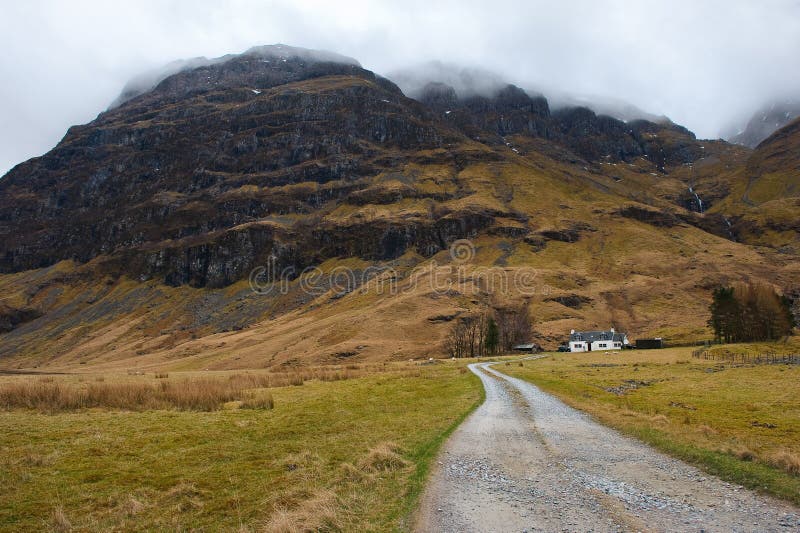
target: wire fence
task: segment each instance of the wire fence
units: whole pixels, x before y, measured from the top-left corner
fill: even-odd
[[[712,353],[709,349],[704,347],[693,351],[691,355],[695,358],[706,360],[748,364],[800,364],[800,354],[778,354],[774,352],[766,352],[757,354],[753,354],[729,352],[722,352]]]

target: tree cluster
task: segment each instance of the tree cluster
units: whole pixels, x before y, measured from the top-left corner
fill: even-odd
[[[530,341],[532,330],[532,322],[527,303],[516,306],[497,308],[488,313],[484,313],[462,317],[455,321],[446,339],[446,347],[450,356],[458,358],[465,357],[481,357],[509,351],[516,345]]]
[[[723,342],[750,342],[775,340],[791,334],[795,323],[792,311],[792,300],[779,294],[771,287],[761,284],[755,284],[751,282],[728,287],[722,286],[714,290],[712,303],[710,307],[711,315],[709,322],[718,341]]]

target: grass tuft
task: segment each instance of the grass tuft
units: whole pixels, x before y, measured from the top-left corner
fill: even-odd
[[[360,464],[362,470],[369,472],[389,472],[399,470],[406,468],[410,464],[400,455],[401,449],[397,444],[390,442],[383,442],[372,448]]]
[[[58,506],[51,512],[50,525],[51,530],[57,533],[67,533],[73,530],[72,525],[65,512],[62,506]]]
[[[800,475],[800,455],[787,450],[778,450],[768,456],[767,461],[771,464],[793,475]]]
[[[285,533],[338,531],[342,529],[341,510],[337,502],[335,493],[321,489],[292,509],[278,508],[274,511],[265,525],[264,529],[265,533]]]
[[[129,517],[133,517],[137,515],[144,510],[145,506],[143,503],[138,500],[132,495],[128,495],[128,497],[121,503],[120,509],[123,515]]]
[[[257,392],[250,392],[241,403],[240,408],[245,409],[274,409],[274,400],[272,394],[267,391],[259,391]]]

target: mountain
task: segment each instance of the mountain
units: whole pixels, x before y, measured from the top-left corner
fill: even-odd
[[[575,107],[586,107],[600,115],[605,115],[626,122],[641,120],[657,123],[666,123],[671,122],[666,116],[650,113],[628,102],[616,98],[593,95],[577,95],[556,91],[546,91],[545,93],[553,108],[555,109]]]
[[[501,75],[484,69],[465,67],[450,63],[433,61],[388,73],[387,77],[397,84],[406,95],[419,100],[426,91],[429,84],[433,86],[441,85],[450,87],[459,98],[478,96],[490,97],[508,85]],[[536,96],[546,96],[551,110],[586,107],[599,115],[609,116],[624,122],[643,120],[658,123],[670,122],[666,117],[649,113],[625,101],[616,98],[593,95],[579,95],[553,89],[539,90],[525,89],[527,93]]]
[[[293,365],[310,361],[377,360],[439,355],[451,322],[460,315],[525,299],[531,307],[539,342],[553,346],[569,329],[616,326],[631,335],[661,335],[678,342],[705,338],[709,293],[717,284],[746,277],[790,289],[800,274],[795,226],[777,226],[769,202],[781,202],[781,221],[798,219],[793,166],[778,157],[800,141],[793,132],[753,151],[720,141],[698,141],[691,132],[670,122],[622,121],[579,106],[552,110],[547,99],[497,79],[486,85],[473,72],[469,91],[449,78],[427,80],[407,96],[396,84],[337,54],[277,45],[253,48],[242,54],[180,63],[131,83],[116,102],[89,124],[72,127],[53,151],[20,164],[0,180],[0,287],[6,296],[0,311],[0,367],[72,369],[83,363],[105,368],[236,368]],[[263,273],[279,274],[280,283],[263,285]]]
[[[797,214],[800,203],[800,117],[776,131],[760,143],[740,171],[740,177],[734,183],[729,197],[721,207],[743,235],[743,240],[754,245],[774,247],[786,253],[797,253],[800,236],[800,219]]]
[[[731,142],[754,148],[776,131],[800,116],[800,100],[794,99],[782,99],[770,103],[755,113],[744,126],[725,137]]]
[[[288,234],[292,216],[310,216],[327,201],[353,195],[366,185],[361,179],[375,175],[397,152],[406,154],[456,141],[455,135],[432,122],[421,105],[407,98],[392,83],[365,70],[351,60],[340,61],[280,46],[260,48],[169,76],[151,90],[103,113],[89,125],[73,127],[53,151],[14,168],[1,182],[5,214],[0,270],[7,272],[46,266],[67,258],[83,262],[102,256],[138,279],[162,275],[167,283],[222,286],[242,278],[262,257],[276,251],[280,240],[328,240],[338,247],[337,228],[312,227],[300,238]],[[315,260],[294,247],[280,250],[281,260],[297,265]],[[224,251],[236,246],[236,258]],[[252,255],[242,257],[243,248]]]

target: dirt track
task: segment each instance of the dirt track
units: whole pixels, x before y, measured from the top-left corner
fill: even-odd
[[[444,447],[423,498],[416,522],[417,531],[501,532],[522,531],[780,531],[800,531],[800,510],[790,505],[722,481],[599,424],[528,383],[502,374],[485,362],[469,366],[483,380],[487,400],[454,433]]]

